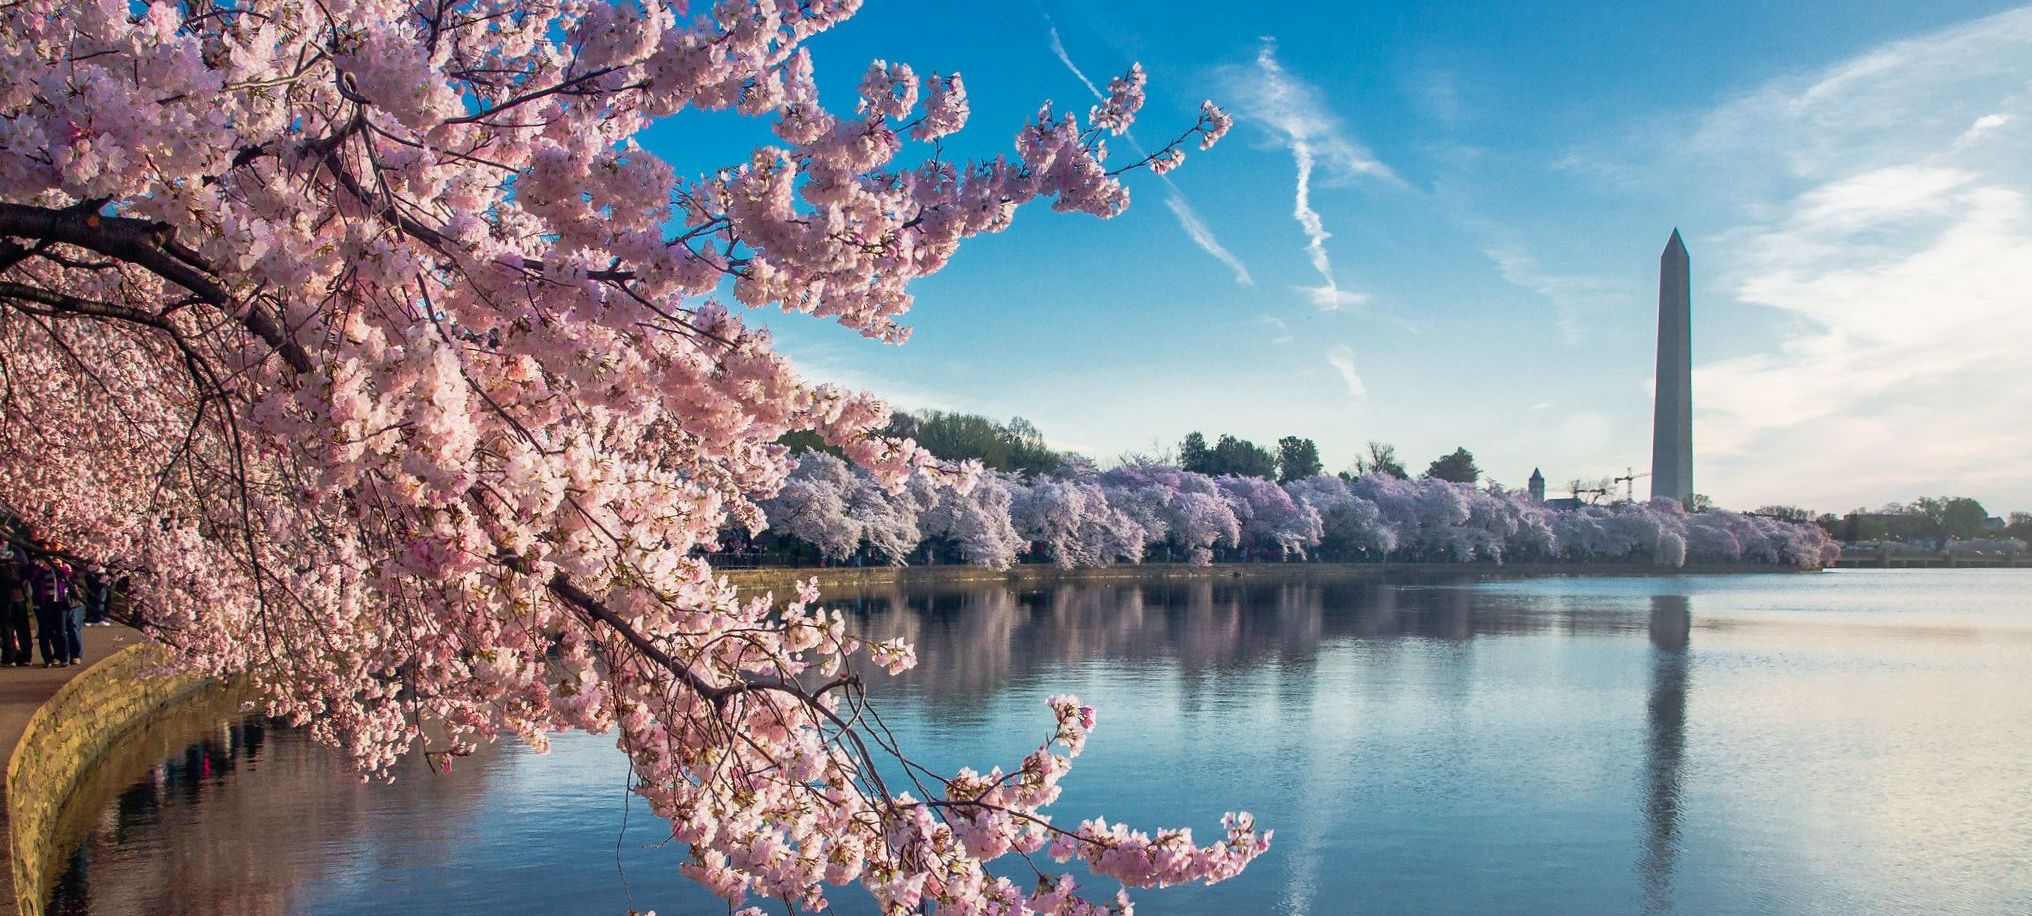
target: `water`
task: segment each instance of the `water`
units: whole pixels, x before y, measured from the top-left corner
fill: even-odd
[[[2009,570],[1853,570],[1814,575],[1553,579],[1396,587],[1328,578],[1302,583],[1219,582],[873,591],[841,597],[867,631],[915,639],[922,667],[881,687],[899,736],[940,767],[1013,763],[1048,732],[1043,697],[1070,689],[1100,708],[1101,723],[1055,811],[1062,822],[1100,813],[1142,826],[1188,825],[1211,837],[1223,809],[1246,807],[1277,832],[1272,854],[1228,885],[1141,892],[1144,913],[2032,913],[2032,572]],[[463,761],[450,777],[413,770],[393,785],[360,785],[337,758],[292,733],[248,723],[211,731],[110,799],[79,801],[83,840],[52,897],[54,913],[624,913],[632,905],[666,914],[727,911],[676,874],[681,849],[656,843],[667,831],[623,792],[625,766],[606,738],[563,739],[547,757],[509,746]],[[843,912],[866,912],[860,898],[841,894]]]

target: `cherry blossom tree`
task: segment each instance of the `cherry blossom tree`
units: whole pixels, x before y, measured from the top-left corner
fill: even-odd
[[[1216,546],[1250,544],[1323,559],[1469,563],[1530,559],[1648,563],[1674,569],[1693,561],[1819,567],[1833,563],[1840,547],[1814,526],[1762,515],[1717,511],[1688,515],[1670,498],[1554,511],[1520,491],[1467,485],[1435,478],[1403,479],[1379,474],[1350,482],[1329,474],[1289,481],[1273,494],[1264,478],[1212,477],[1141,461],[1096,473],[1089,464],[1073,462],[1032,485],[990,471],[977,495],[923,470],[912,477],[913,499],[888,508],[872,475],[834,460],[809,472],[800,464],[781,493],[764,503],[773,525],[840,558],[858,544],[875,545],[870,526],[894,518],[892,543],[878,551],[895,562],[911,551],[915,536],[967,542],[965,561],[1004,568],[1032,540],[1063,567],[1097,566],[1140,559],[1137,551],[1168,544],[1192,564],[1209,564]],[[807,479],[832,481],[831,490],[812,491]]]
[[[854,491],[847,511],[864,525],[864,542],[873,553],[891,565],[902,565],[924,538],[919,520],[928,498],[934,498],[939,482],[936,477],[922,470],[912,475],[912,481],[931,477],[932,486],[906,486],[893,489],[884,485],[865,469],[854,468]]]
[[[1336,554],[1378,558],[1386,557],[1397,549],[1398,533],[1385,521],[1376,503],[1353,493],[1346,482],[1336,475],[1321,474],[1288,482],[1284,487],[1293,499],[1307,506],[1320,517],[1322,524],[1321,547]]]
[[[871,473],[824,452],[814,451],[799,455],[777,494],[759,502],[769,530],[812,544],[833,561],[844,560],[864,546],[891,564],[901,565],[922,539],[918,516],[941,488],[956,489],[951,483],[923,472],[911,475],[911,485],[893,490],[882,485]]]
[[[1628,526],[1621,523],[1614,512],[1604,507],[1584,506],[1559,513],[1552,526],[1559,549],[1566,558],[1580,560],[1610,559],[1617,560],[1627,559],[1637,547],[1636,535]]]
[[[903,754],[877,729],[850,654],[895,671],[913,662],[907,645],[858,638],[807,589],[782,606],[734,591],[697,556],[728,517],[756,529],[789,464],[778,437],[810,430],[892,488],[926,461],[914,444],[871,434],[889,415],[875,398],[802,379],[756,320],[768,308],[818,316],[878,340],[903,341],[912,281],[941,269],[966,238],[1006,228],[1025,204],[1108,217],[1129,202],[1121,173],[1213,144],[1230,122],[1211,104],[1177,137],[1135,163],[1110,160],[1107,139],[1128,130],[1144,101],[1144,74],[1132,69],[1083,119],[1044,105],[1001,157],[947,160],[940,142],[968,120],[963,79],[875,61],[846,110],[821,102],[806,41],[849,18],[855,1],[721,0],[708,6],[587,0],[129,2],[125,0],[19,0],[0,10],[0,508],[132,579],[137,622],[191,671],[249,677],[266,709],[382,773],[403,753],[455,756],[504,734],[541,746],[559,728],[615,733],[643,795],[686,847],[684,871],[736,905],[757,896],[817,909],[831,887],[858,884],[886,910],[1093,912],[1070,874],[1012,880],[991,866],[1008,853],[1043,853],[1134,888],[1231,877],[1268,846],[1245,814],[1205,846],[1184,829],[1142,833],[1099,820],[1063,828],[1044,813],[1095,720],[1071,697],[1050,702],[1051,739],[1013,767],[890,785],[876,759]],[[775,139],[722,169],[689,176],[636,142],[649,125],[701,110],[765,119]]]
[[[1239,546],[1240,523],[1213,477],[1160,464],[1136,464],[1114,468],[1100,476],[1107,497],[1145,529],[1146,545],[1168,543],[1177,547],[1192,565],[1209,565],[1216,546]]]
[[[1149,538],[1144,528],[1129,514],[1111,503],[1105,490],[1095,478],[1045,477],[1013,494],[1011,516],[1016,531],[1027,540],[1042,545],[1055,564],[1063,568],[1108,566],[1117,561],[1139,562]]]
[[[1707,562],[1732,562],[1743,558],[1743,546],[1732,524],[1733,515],[1716,510],[1692,515],[1687,518],[1684,531],[1689,559]]]
[[[1953,557],[1997,557],[2004,558],[2022,556],[2026,551],[2026,545],[2024,541],[2011,537],[1996,537],[1992,538],[1959,539],[1950,542],[1946,551]]]
[[[1240,523],[1242,540],[1274,547],[1283,555],[1297,554],[1303,556],[1308,548],[1318,544],[1322,531],[1321,519],[1317,512],[1293,499],[1285,490],[1266,478],[1225,475],[1215,480]]]
[[[1657,521],[1657,532],[1651,543],[1653,564],[1662,567],[1678,568],[1684,566],[1687,558],[1688,548],[1685,532],[1686,514],[1678,501],[1669,497],[1656,497],[1648,502],[1636,505],[1646,514]]]
[[[866,534],[867,525],[849,509],[859,484],[847,463],[825,452],[808,452],[801,455],[775,495],[760,502],[768,529],[818,547],[822,555],[834,560],[843,560],[859,548]]]
[[[1557,555],[1557,540],[1552,528],[1553,512],[1531,498],[1527,491],[1507,490],[1500,494],[1506,505],[1505,510],[1515,519],[1515,531],[1510,537],[1508,555],[1513,558],[1532,558],[1549,559]],[[1494,496],[1498,491],[1492,486],[1489,492]]]
[[[926,506],[918,518],[920,529],[927,538],[950,541],[966,563],[998,569],[1008,569],[1027,545],[1011,523],[1011,508],[1015,493],[1021,486],[1020,480],[1006,472],[985,469],[971,487],[957,487],[933,475],[921,473],[913,477],[913,485],[929,491]]]
[[[1349,491],[1351,495],[1374,504],[1383,522],[1393,533],[1397,549],[1410,549],[1421,542],[1422,522],[1420,491],[1421,482],[1382,472],[1366,473],[1349,483]]]

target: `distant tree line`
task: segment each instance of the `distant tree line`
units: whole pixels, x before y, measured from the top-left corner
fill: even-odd
[[[956,487],[944,476],[920,472],[900,492],[881,487],[873,475],[820,448],[805,449],[780,493],[762,503],[768,525],[762,532],[728,531],[721,552],[769,563],[975,564],[999,568],[1026,561],[1085,567],[1151,560],[1180,562],[1317,560],[1421,562],[1592,561],[1640,562],[1676,568],[1687,562],[1736,562],[1817,567],[1834,561],[1839,549],[1812,523],[1725,512],[1688,513],[1670,499],[1554,510],[1521,491],[1481,485],[1472,455],[1462,448],[1434,460],[1424,476],[1408,480],[1391,447],[1374,442],[1353,473],[1325,474],[1314,442],[1294,435],[1281,438],[1275,452],[1227,434],[1210,445],[1197,431],[1184,438],[1173,461],[1134,457],[1104,471],[1085,458],[1053,452],[1030,424],[943,413],[900,414],[890,429],[918,432],[939,458],[976,460],[986,467],[970,487]],[[1039,471],[1047,456],[1059,461]]]
[[[1289,435],[1278,440],[1275,453],[1255,443],[1222,433],[1210,448],[1203,434],[1195,430],[1181,441],[1178,452],[1178,467],[1195,473],[1257,477],[1284,483],[1319,475],[1324,469],[1318,448],[1312,439]],[[1371,474],[1404,479],[1411,477],[1398,458],[1394,446],[1376,441],[1369,441],[1366,454],[1358,458],[1352,472],[1344,471],[1338,474],[1344,481]],[[1470,452],[1462,446],[1430,463],[1424,477],[1472,485],[1480,481],[1481,472]]]
[[[1848,543],[1889,542],[1929,546],[1933,551],[1944,551],[1957,542],[2016,540],[2022,544],[2032,542],[2032,512],[2012,512],[2006,520],[1993,518],[1979,500],[1967,497],[1922,497],[1907,503],[1890,503],[1875,511],[1860,507],[1843,514],[1826,513],[1815,516],[1810,511],[1788,506],[1766,506],[1758,513],[1794,520],[1813,520],[1834,538]]]

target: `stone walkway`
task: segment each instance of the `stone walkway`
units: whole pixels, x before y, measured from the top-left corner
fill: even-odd
[[[140,641],[140,634],[127,627],[117,625],[110,627],[84,627],[85,655],[84,664],[62,668],[43,668],[39,661],[26,668],[12,667],[0,668],[0,747],[4,747],[10,757],[32,714],[66,682],[92,664],[124,646]],[[0,817],[4,817],[5,781],[0,779]]]
[[[120,648],[141,641],[140,633],[118,624],[110,627],[88,627],[84,629],[85,656],[83,664],[60,668],[43,668],[38,661],[30,667],[0,667],[0,747],[5,749],[9,761],[30,719],[38,708],[52,697],[64,683]],[[4,774],[0,772],[0,901],[15,900],[11,852],[11,826],[8,815],[7,785]],[[0,771],[4,771],[5,760],[0,760]]]

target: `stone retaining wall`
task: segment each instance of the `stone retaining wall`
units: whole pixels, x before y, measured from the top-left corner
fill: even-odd
[[[54,856],[62,854],[58,840],[59,816],[73,791],[112,745],[133,728],[145,723],[165,707],[204,691],[213,681],[195,676],[147,677],[142,676],[165,656],[163,647],[144,643],[123,648],[76,675],[34,713],[9,761],[6,774],[8,835],[12,885],[18,914],[38,916],[43,913]]]

